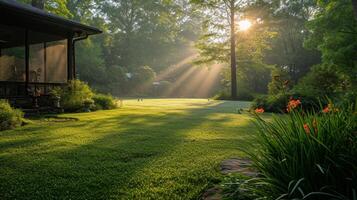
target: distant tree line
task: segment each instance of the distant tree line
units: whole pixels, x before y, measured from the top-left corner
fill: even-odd
[[[77,49],[77,62],[79,77],[98,90],[116,95],[141,95],[150,91],[156,76],[193,54],[192,43],[200,55],[195,61],[194,65],[215,66],[211,63],[219,63],[225,66],[221,76],[221,90],[229,94],[232,75],[230,71],[231,51],[231,35],[230,30],[232,17],[229,13],[233,4],[236,23],[244,18],[252,21],[252,27],[246,31],[240,31],[238,26],[234,33],[236,37],[235,45],[237,68],[236,74],[238,97],[245,99],[250,99],[258,94],[269,93],[273,95],[281,92],[281,81],[285,84],[284,89],[320,95],[336,95],[350,93],[356,88],[357,26],[356,0],[306,0],[300,1],[284,0],[171,0],[44,0],[46,10],[80,22],[98,27],[105,32],[80,43]],[[170,75],[165,82],[166,88],[185,72],[181,70]],[[32,0],[20,0],[30,4]],[[190,64],[186,71],[191,67],[198,67]]]

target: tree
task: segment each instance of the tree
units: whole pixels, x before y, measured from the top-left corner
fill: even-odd
[[[224,26],[228,24],[230,28],[229,27],[230,37],[230,54],[231,76],[231,98],[236,100],[237,96],[237,80],[236,76],[237,72],[236,49],[236,12],[239,5],[243,3],[243,0],[240,1],[236,0],[221,0],[223,1],[215,0],[191,0],[191,2],[200,6],[205,9],[207,9],[210,14],[209,18],[215,18],[210,21],[208,20],[205,22],[207,26],[210,22],[213,28],[224,30],[224,29],[228,30]],[[218,17],[223,17],[217,21],[218,23],[213,22]],[[210,28],[206,26],[206,31]],[[209,60],[212,61],[213,59]]]
[[[357,78],[356,80],[357,68],[356,52],[357,46],[357,21],[354,16],[353,6],[351,5],[350,0],[338,0],[322,1],[322,0],[318,1],[318,5],[317,11],[313,19],[308,22],[308,28],[311,33],[305,43],[307,47],[319,50],[322,55],[322,63],[314,68],[300,84],[299,88],[301,91],[308,90],[312,81],[316,81],[314,91],[320,88],[320,94],[325,93],[335,97],[339,95],[344,95],[351,92],[357,97]],[[317,77],[325,80],[318,81]]]
[[[285,1],[275,0],[273,1],[258,1],[251,7],[257,12],[265,12],[263,19],[270,29],[276,32],[277,36],[272,41],[271,50],[266,51],[265,62],[276,66],[289,73],[293,83],[295,83],[308,72],[313,65],[320,63],[320,53],[316,50],[306,49],[303,44],[305,39],[310,35],[310,33],[306,26],[307,21],[312,18],[316,7],[314,0],[290,1]]]
[[[196,46],[200,51],[200,57],[195,64],[204,64],[213,62],[224,63],[230,63],[230,73],[226,69],[223,75],[225,85],[230,87],[231,97],[235,98],[243,93],[266,92],[266,87],[270,77],[269,66],[264,63],[263,59],[265,51],[270,48],[270,39],[276,34],[263,22],[261,12],[256,12],[250,9],[254,3],[247,1],[233,1],[235,7],[231,7],[232,1],[191,1],[198,5],[204,17],[203,28],[204,33],[201,37]],[[236,18],[249,20],[252,24],[251,28],[245,31],[235,30]],[[236,63],[239,65],[236,70]],[[234,19],[232,20],[233,15]]]
[[[41,9],[43,9],[51,13],[59,15],[67,18],[71,16],[71,14],[66,5],[67,1],[68,0],[17,0],[24,3],[30,4]]]

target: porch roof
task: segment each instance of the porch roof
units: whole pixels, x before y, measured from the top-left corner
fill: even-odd
[[[17,2],[14,0],[0,0],[0,24],[4,24],[27,28],[39,31],[51,33],[63,36],[81,36],[92,35],[102,33],[102,31],[94,27],[88,26],[75,21],[66,19],[62,17],[46,12],[42,10],[29,5]]]

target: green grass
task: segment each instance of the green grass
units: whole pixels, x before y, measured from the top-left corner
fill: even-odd
[[[197,199],[206,188],[220,179],[219,164],[223,159],[245,155],[239,150],[253,142],[254,127],[249,114],[236,114],[237,107],[247,107],[248,103],[241,102],[213,101],[190,99],[160,99],[141,102],[134,100],[124,100],[124,107],[114,110],[89,113],[60,115],[63,117],[77,117],[79,121],[58,122],[36,119],[32,124],[10,131],[0,132],[0,199]]]

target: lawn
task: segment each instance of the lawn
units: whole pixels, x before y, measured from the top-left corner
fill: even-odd
[[[248,102],[211,101],[200,99],[161,99],[159,100],[145,100],[141,102],[134,100],[124,100],[124,107],[114,110],[89,113],[59,115],[62,117],[79,119],[66,121],[38,119],[32,123],[16,130],[0,132],[0,199],[197,199],[207,187],[220,180],[219,165],[221,161],[225,159],[244,155],[240,148],[247,148],[248,144],[253,142],[254,127],[249,114],[236,114],[237,107],[248,107]]]

